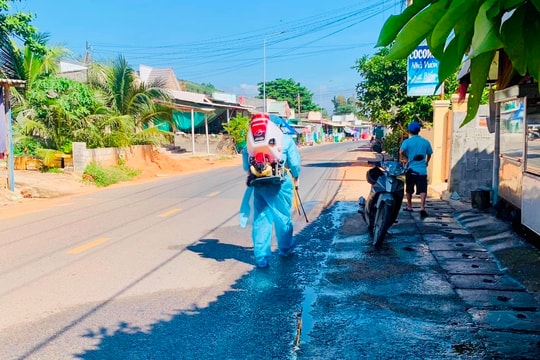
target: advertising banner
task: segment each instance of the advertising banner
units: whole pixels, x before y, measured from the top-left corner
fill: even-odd
[[[411,53],[407,59],[407,96],[426,96],[441,95],[441,87],[438,88],[436,93],[435,90],[438,84],[438,74],[439,64],[438,60],[434,58],[426,44],[421,44]]]

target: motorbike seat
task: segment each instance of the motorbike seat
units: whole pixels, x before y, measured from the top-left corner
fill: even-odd
[[[378,178],[385,173],[378,167],[374,167],[367,171],[366,176],[367,182],[372,185],[376,183]]]

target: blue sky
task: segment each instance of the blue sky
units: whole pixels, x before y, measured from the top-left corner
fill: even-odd
[[[172,67],[178,78],[199,83],[210,83],[220,90],[238,95],[253,96],[257,95],[257,83],[281,78],[292,79],[309,89],[313,94],[313,101],[332,111],[331,99],[337,95],[353,96],[360,76],[352,67],[356,59],[376,52],[374,46],[383,23],[392,14],[401,13],[405,0],[361,0],[355,1],[301,0],[295,1],[235,0],[231,1],[215,0],[200,1],[180,0],[24,0],[12,3],[12,9],[33,13],[37,18],[32,22],[39,30],[50,35],[49,45],[62,45],[71,50],[75,57],[82,57],[87,48],[95,61],[108,61],[122,53],[133,68],[138,69],[139,64],[157,67]]]

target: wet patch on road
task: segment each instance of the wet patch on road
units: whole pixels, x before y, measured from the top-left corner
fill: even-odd
[[[318,283],[311,286],[313,298],[310,310],[313,322],[308,341],[302,343],[297,354],[306,358],[434,358],[463,359],[490,358],[499,351],[502,359],[512,353],[507,338],[500,337],[500,331],[518,331],[522,323],[523,332],[531,331],[531,326],[538,326],[536,309],[530,306],[534,299],[522,286],[504,272],[485,247],[477,243],[473,235],[453,218],[459,215],[449,206],[433,201],[428,204],[429,218],[422,219],[417,212],[399,214],[397,222],[393,224],[381,248],[375,250],[363,221],[356,212],[357,206],[354,202],[338,203],[332,208],[334,222],[342,221],[343,230],[335,234],[318,272]],[[507,330],[494,327],[497,315],[513,320]],[[520,352],[529,356],[539,343],[529,334],[521,339],[531,345],[529,350]]]
[[[335,234],[332,243],[318,272],[318,283],[310,285],[308,292],[313,299],[309,310],[313,322],[307,341],[301,342],[297,353],[299,357],[312,358],[402,358],[405,353],[407,358],[458,358],[468,351],[470,355],[479,358],[483,357],[483,345],[477,337],[465,304],[456,293],[443,271],[416,227],[416,220],[408,214],[400,215],[397,223],[392,226],[381,248],[375,249],[371,244],[370,235],[354,221],[359,221],[357,214],[347,213],[344,209],[356,210],[353,203],[336,203],[333,221],[343,221],[345,230]]]

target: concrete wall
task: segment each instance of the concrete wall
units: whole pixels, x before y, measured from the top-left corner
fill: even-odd
[[[233,139],[228,135],[218,134],[209,134],[208,137],[204,134],[195,134],[194,139],[191,134],[184,133],[186,134],[176,134],[174,137],[174,145],[181,148],[190,153],[207,154],[207,153],[214,154],[222,154],[227,155],[235,153]]]
[[[121,159],[127,160],[132,156],[151,159],[154,148],[152,145],[139,145],[123,148],[107,148],[87,149],[85,142],[74,142],[72,146],[73,160],[73,170],[75,173],[82,174],[87,165],[94,162],[104,166],[116,165],[120,163]],[[208,140],[209,152],[207,152],[207,140],[206,135],[195,135],[195,154],[217,154],[230,155],[235,154],[234,140],[228,135],[209,135]],[[185,152],[192,153],[192,136],[185,134],[175,135],[174,146],[182,148]]]
[[[73,161],[73,170],[75,173],[82,174],[87,165],[94,162],[104,166],[119,165],[121,158],[126,160],[131,156],[147,157],[151,159],[151,154],[153,150],[153,145],[138,145],[126,148],[105,148],[87,149],[85,142],[74,142],[72,147]]]
[[[477,117],[462,128],[461,125],[466,115],[466,104],[457,104],[457,96],[452,99],[451,138],[450,165],[450,175],[448,181],[448,190],[459,194],[461,198],[471,199],[471,191],[475,190],[481,187],[492,188],[493,166],[494,134],[489,133],[486,122],[489,111],[487,105],[481,105]]]

